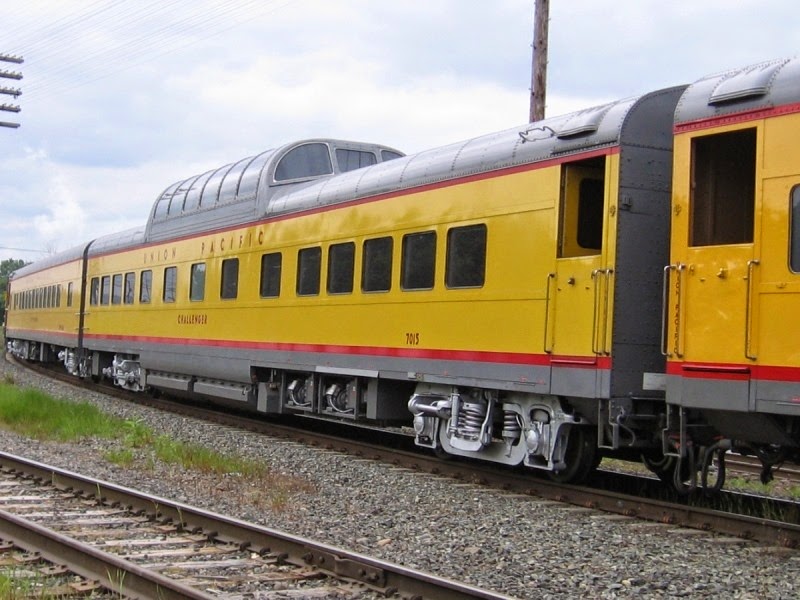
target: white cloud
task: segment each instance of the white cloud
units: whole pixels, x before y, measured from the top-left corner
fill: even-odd
[[[327,136],[387,143],[409,153],[525,123],[528,113],[533,2],[528,0],[380,2],[372,0],[266,0],[256,3],[181,0],[175,3],[83,3],[31,0],[4,9],[5,50],[25,55],[21,129],[0,132],[0,246],[45,249],[56,243],[61,250],[92,237],[144,223],[155,197],[172,182],[295,139]],[[556,115],[694,79],[725,68],[799,52],[800,27],[794,2],[656,0],[572,0],[551,4],[547,114]],[[215,10],[214,18],[188,23],[200,10]],[[0,249],[0,259],[21,255]],[[248,6],[237,13],[222,14],[221,10]],[[85,14],[107,7],[93,19]]]

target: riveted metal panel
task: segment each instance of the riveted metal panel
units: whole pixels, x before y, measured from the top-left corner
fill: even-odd
[[[770,108],[800,102],[800,59],[793,58],[769,61],[710,75],[699,80],[689,86],[678,104],[675,115],[675,124],[681,124],[732,115],[744,112]]]

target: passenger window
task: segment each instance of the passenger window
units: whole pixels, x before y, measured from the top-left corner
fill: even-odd
[[[345,149],[336,149],[336,158],[340,171],[344,172],[354,170],[363,167],[373,165],[377,163],[377,159],[374,153],[370,152]]]
[[[351,242],[347,243],[335,244],[329,248],[329,254],[327,284],[327,290],[329,294],[344,294],[353,292],[354,263],[355,253],[355,244]]]
[[[239,185],[238,196],[240,198],[248,197],[256,194],[261,174],[263,169],[269,158],[271,158],[274,152],[270,150],[256,156],[246,168],[242,175]]]
[[[95,277],[91,279],[90,288],[90,305],[94,306],[95,305],[99,304],[99,278]]]
[[[222,180],[232,165],[228,164],[216,170],[209,178],[206,182],[202,191],[199,206],[206,208],[213,207],[217,201]]]
[[[131,272],[125,273],[124,286],[124,291],[123,300],[124,304],[133,304],[135,296],[135,273]]]
[[[604,209],[604,194],[605,182],[604,177],[605,159],[602,157],[563,165],[559,221],[559,258],[566,258],[595,255],[602,251],[602,240]]]
[[[401,269],[401,285],[404,290],[415,290],[432,289],[434,285],[435,275],[436,233],[432,231],[405,235],[403,239]]]
[[[221,299],[235,299],[238,295],[238,284],[239,262],[237,257],[232,259],[227,259],[222,261],[222,272],[220,292]]]
[[[392,266],[393,242],[392,237],[383,237],[364,241],[363,250],[362,275],[362,292],[385,292],[391,290]]]
[[[123,280],[121,274],[113,275],[112,284],[112,304],[120,304],[122,301],[122,286]]]
[[[329,174],[333,172],[330,156],[327,145],[320,143],[303,144],[291,150],[281,159],[276,168],[274,177],[276,181],[283,181]]]
[[[742,130],[693,138],[691,153],[691,187],[690,246],[702,246],[749,243],[753,241],[755,195],[756,128]]]
[[[177,281],[177,267],[166,267],[164,270],[164,281],[162,298],[165,303],[173,303],[176,301]]]
[[[190,284],[190,301],[202,301],[204,298],[206,267],[205,263],[199,263],[191,265]]]
[[[236,198],[241,177],[244,170],[251,161],[253,157],[248,157],[234,164],[225,176],[221,184],[218,203],[221,204],[233,202]]]
[[[388,150],[382,150],[381,155],[382,161],[392,160],[398,158],[402,158],[403,154]]]
[[[213,173],[213,171],[208,171],[193,180],[186,193],[183,206],[183,211],[190,211],[195,209],[199,206],[201,194],[205,185]]]
[[[448,288],[480,287],[484,285],[485,275],[486,253],[486,240],[487,230],[485,224],[454,228],[448,231],[448,239],[445,280]]]
[[[110,300],[111,284],[111,276],[103,276],[101,280],[101,305],[108,305]]]
[[[791,271],[796,273],[800,272],[800,186],[796,186],[792,191],[791,202],[790,229],[790,267]]]
[[[282,257],[281,253],[270,253],[262,256],[261,267],[260,296],[264,298],[269,297],[279,297],[280,293],[281,283]]]
[[[67,308],[72,306],[73,299],[73,283],[69,281],[67,288],[67,293],[66,304]]]
[[[152,281],[152,270],[146,270],[141,272],[140,283],[140,294],[139,299],[141,303],[151,303]]]
[[[298,265],[296,293],[301,296],[306,295],[319,295],[320,283],[321,255],[321,249],[318,247],[302,249],[298,253]]]

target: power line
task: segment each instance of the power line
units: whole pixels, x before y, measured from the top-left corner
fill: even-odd
[[[22,252],[30,252],[44,254],[50,253],[47,251],[30,249],[11,247],[0,246],[0,250],[8,250]]]
[[[25,49],[29,75],[33,78],[26,87],[26,102],[36,101],[80,87],[200,43],[253,19],[256,15],[279,10],[298,0],[232,0],[209,2],[194,0],[160,0],[133,3],[103,0],[90,4],[83,12],[58,19],[48,24],[23,28],[21,34],[9,41]]]

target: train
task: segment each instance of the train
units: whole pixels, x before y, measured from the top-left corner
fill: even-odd
[[[409,155],[386,145],[320,138],[297,141],[172,183],[157,196],[144,226],[97,238],[17,270],[9,281],[5,331],[7,351],[24,360],[61,363],[76,377],[107,378],[128,391],[165,393],[249,409],[265,415],[291,415],[378,427],[401,424],[422,448],[441,454],[529,468],[562,482],[583,482],[606,456],[639,461],[680,492],[717,491],[725,484],[725,457],[733,452],[759,457],[765,483],[777,465],[800,459],[800,150],[800,59],[786,58],[712,74],[693,83],[666,88]]]

